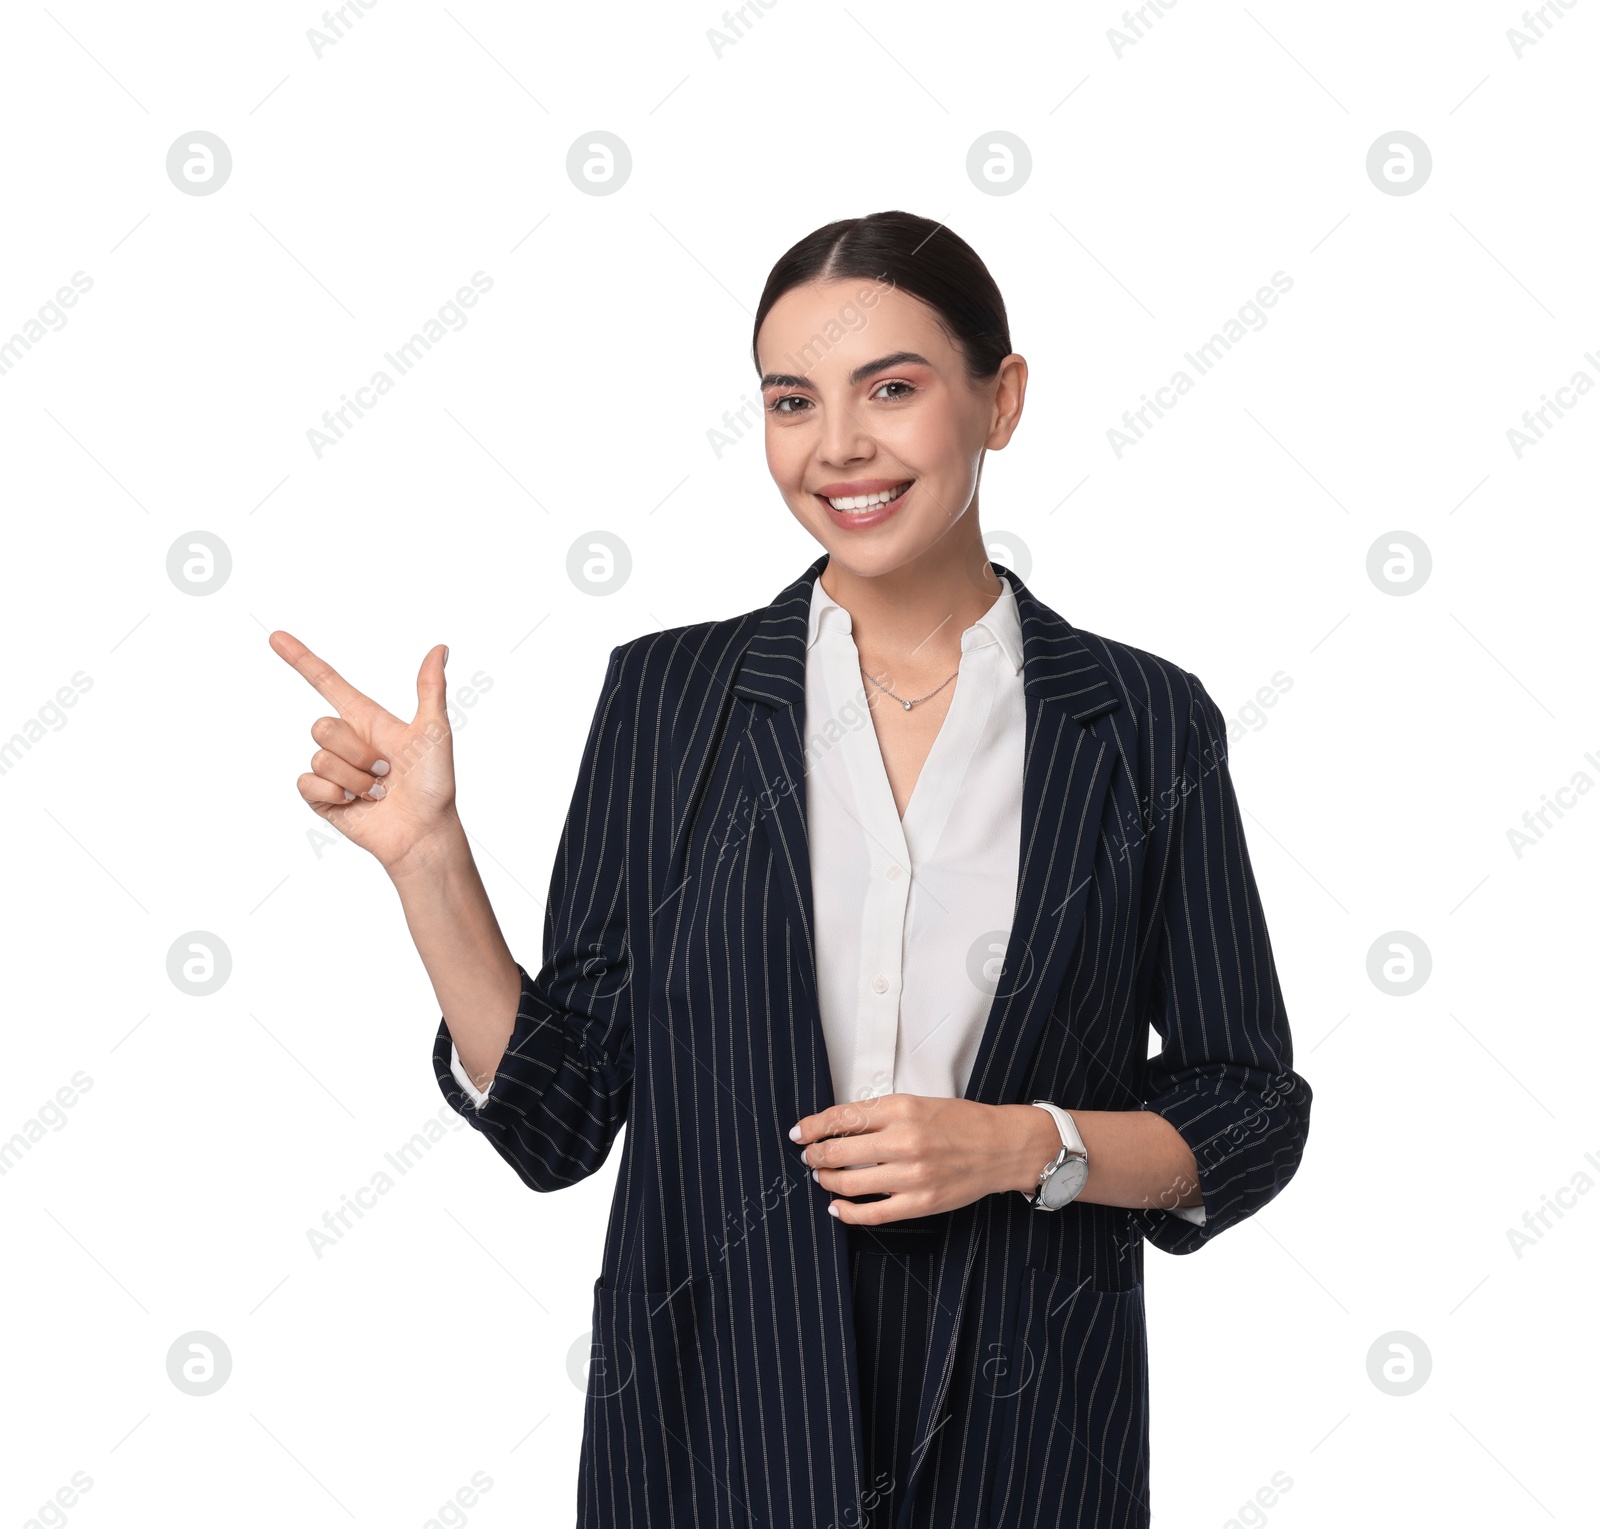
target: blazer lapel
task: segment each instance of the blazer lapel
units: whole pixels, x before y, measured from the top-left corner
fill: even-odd
[[[773,871],[788,922],[792,960],[793,1022],[800,1031],[793,1048],[799,1064],[792,1076],[773,1078],[784,1125],[827,1108],[836,1101],[817,995],[813,898],[807,818],[804,741],[806,639],[813,583],[828,560],[822,556],[766,608],[736,668],[731,688],[750,717],[739,742],[744,794],[736,811],[740,823],[755,818],[771,849]],[[858,1477],[864,1468],[860,1377],[855,1343],[848,1250],[845,1237],[819,1196],[807,1200],[823,1223],[810,1244],[829,1250],[811,1278],[825,1334],[839,1336],[845,1407],[826,1406],[822,1426],[830,1433],[825,1449],[832,1459],[853,1459]]]
[[[1026,1102],[1021,1091],[1081,934],[1110,782],[1120,749],[1108,724],[1092,726],[1123,704],[1108,675],[1070,624],[1037,599],[1011,570],[992,564],[1014,587],[1023,635],[1026,735],[1017,903],[1003,967],[963,1098],[995,1105]],[[976,1213],[956,1217],[937,1272],[928,1357],[914,1435],[925,1447],[938,1435],[982,1222]],[[898,1529],[905,1529],[928,1448],[922,1447],[914,1456],[897,1515]]]
[[[798,1050],[810,1063],[793,1082],[794,1119],[819,1112],[833,1104],[831,1077],[817,996],[813,904],[806,811],[806,775],[803,739],[806,645],[812,584],[828,560],[824,555],[767,607],[736,668],[732,689],[749,704],[750,722],[740,741],[744,796],[737,811],[742,822],[756,821],[752,831],[766,834],[792,935],[798,991],[796,1020],[806,1033]]]
[[[1018,893],[1003,970],[963,1097],[995,1105],[1015,1102],[1082,928],[1087,895],[1100,838],[1100,819],[1117,752],[1108,729],[1091,729],[1088,724],[1122,705],[1105,671],[1070,624],[1040,602],[1012,571],[995,566],[1014,586],[1023,636],[1026,733]]]

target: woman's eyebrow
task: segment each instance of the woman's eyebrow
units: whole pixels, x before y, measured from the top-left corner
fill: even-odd
[[[853,385],[865,380],[879,371],[912,363],[931,365],[924,357],[917,353],[906,351],[899,351],[858,366],[849,374],[848,382]],[[792,374],[768,373],[761,378],[759,387],[799,387],[808,388],[812,386],[809,378]]]

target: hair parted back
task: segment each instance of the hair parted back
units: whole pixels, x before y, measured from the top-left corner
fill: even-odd
[[[1002,295],[984,263],[964,240],[944,226],[905,211],[888,210],[823,225],[797,242],[774,264],[761,295],[752,330],[752,356],[759,374],[761,368],[755,344],[763,322],[774,303],[791,289],[809,282],[859,278],[886,282],[927,304],[962,352],[968,378],[975,383],[995,376],[1004,357],[1011,353],[1008,319]]]

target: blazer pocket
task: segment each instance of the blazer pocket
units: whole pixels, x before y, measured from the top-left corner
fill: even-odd
[[[594,1499],[580,1521],[598,1524],[678,1522],[739,1529],[749,1524],[749,1495],[744,1482],[724,1275],[719,1267],[664,1291],[607,1286],[603,1277],[595,1281],[585,1408],[586,1455],[580,1463],[580,1502]]]
[[[1079,1529],[1122,1529],[1149,1524],[1148,1467],[1148,1366],[1142,1284],[1120,1291],[1101,1290],[1061,1272],[1025,1267],[1010,1345],[1012,1355],[1011,1418],[1015,1452],[1008,1468],[999,1473],[991,1503],[992,1523],[1009,1523],[1048,1481],[1069,1483],[1074,1500],[1080,1503]]]

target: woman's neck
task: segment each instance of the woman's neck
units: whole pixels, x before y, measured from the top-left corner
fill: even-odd
[[[886,666],[907,683],[925,674],[941,678],[959,666],[962,634],[991,608],[1002,591],[1001,577],[993,571],[974,519],[973,535],[950,547],[950,536],[913,562],[881,575],[857,575],[831,556],[820,577],[825,592],[850,613],[853,636],[864,666]]]

